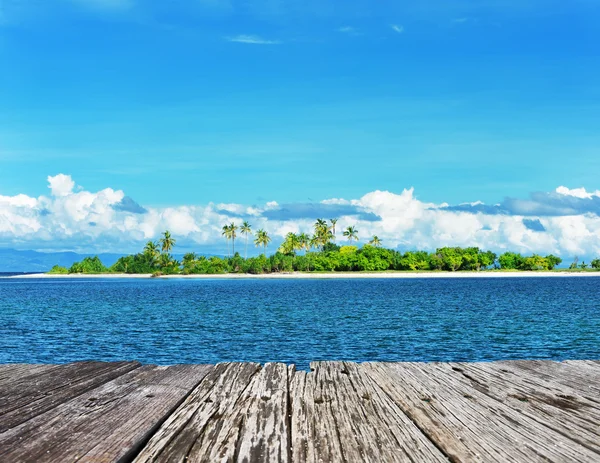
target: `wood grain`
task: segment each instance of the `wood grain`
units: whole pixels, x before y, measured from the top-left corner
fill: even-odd
[[[18,374],[14,376],[12,381],[7,381],[0,385],[0,434],[64,402],[101,385],[139,367],[139,362],[120,362],[116,363],[94,362],[81,362],[43,368],[36,366],[31,370],[31,374]]]
[[[292,450],[294,462],[364,461],[369,462],[406,462],[411,461],[434,462],[448,461],[445,457],[384,392],[367,376],[360,371],[356,364],[344,362],[317,362],[311,365],[311,373],[297,372],[293,379],[291,388]]]
[[[454,461],[524,461],[589,462],[598,461],[598,454],[584,446],[474,388],[466,378],[450,373],[438,364],[416,364],[412,363],[392,364],[370,363],[361,365],[361,369],[375,380],[431,439]]]
[[[146,441],[154,431],[172,412],[213,367],[209,366],[182,366],[168,367],[144,366],[132,371],[64,403],[18,426],[0,434],[0,461],[50,462],[69,461],[111,462],[119,460],[135,453]]]

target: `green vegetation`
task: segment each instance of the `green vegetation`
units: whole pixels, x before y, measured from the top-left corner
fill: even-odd
[[[66,268],[58,265],[56,265],[52,267],[52,269],[47,273],[52,274],[68,274],[69,272],[70,271]]]
[[[222,227],[222,234],[227,241],[228,253],[227,258],[199,256],[195,253],[186,253],[180,263],[170,254],[177,242],[167,230],[158,242],[149,241],[141,253],[120,258],[112,267],[106,268],[98,257],[87,258],[68,269],[56,266],[49,272],[55,274],[78,273],[112,273],[151,274],[155,276],[178,274],[210,274],[243,273],[257,274],[299,271],[303,272],[406,271],[480,271],[484,270],[527,271],[552,270],[563,261],[554,255],[543,256],[537,255],[526,256],[508,251],[498,256],[494,253],[477,248],[443,247],[434,252],[418,251],[401,252],[382,247],[382,241],[375,235],[361,248],[352,243],[359,241],[359,231],[353,226],[348,227],[342,232],[349,245],[340,246],[335,244],[337,219],[326,220],[320,219],[315,222],[313,235],[289,233],[274,255],[267,256],[267,249],[272,239],[265,230],[261,229],[253,233],[251,225],[245,221],[239,229],[235,222]],[[238,229],[245,240],[244,256],[247,256],[248,238],[254,236],[254,245],[262,249],[262,254],[256,257],[245,258],[235,251],[235,241]],[[570,268],[578,270],[587,269],[588,264],[579,264],[577,258]],[[600,270],[600,259],[595,259],[588,265],[593,269]],[[231,240],[231,253],[229,246]]]

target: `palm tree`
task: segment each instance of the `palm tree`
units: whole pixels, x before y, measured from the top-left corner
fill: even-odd
[[[185,269],[186,268],[190,268],[196,262],[197,258],[197,257],[196,253],[192,252],[188,253],[186,253],[183,257],[182,263]]]
[[[381,245],[381,240],[375,235],[369,243],[371,245],[375,247],[380,247]]]
[[[232,240],[232,256],[236,255],[235,254],[235,239],[237,235],[236,232],[238,228],[235,224],[235,223],[232,222],[229,227],[230,235],[230,236]]]
[[[315,232],[314,236],[317,238],[318,243],[321,247],[322,250],[324,250],[325,246],[331,241],[336,238],[335,237],[332,232],[332,228],[328,226],[327,222],[323,219],[317,219],[317,220],[314,226]]]
[[[347,238],[350,243],[354,240],[358,241],[358,232],[354,226],[350,226],[346,228],[346,229],[343,233],[343,235]]]
[[[305,253],[309,251],[311,247],[310,241],[311,241],[310,237],[305,233],[301,233],[303,234],[298,235],[298,241],[299,249],[303,250],[306,252]]]
[[[300,249],[300,244],[298,235],[291,232],[287,234],[285,239],[281,246],[280,245],[279,251],[284,254],[293,254],[296,250]]]
[[[338,219],[336,218],[332,219],[330,219],[331,227],[334,237],[336,233],[336,225],[338,221]]]
[[[314,248],[317,249],[320,247],[321,243],[321,242],[318,236],[317,235],[313,235],[310,240],[309,243],[310,248]]]
[[[264,253],[266,256],[266,249],[267,245],[271,242],[271,238],[269,237],[267,232],[261,229],[257,231],[256,238],[254,242],[257,247],[262,245],[264,249]]]
[[[245,235],[245,259],[247,259],[247,257],[248,235],[252,235],[252,231],[251,226],[247,221],[244,221],[240,229],[241,234]]]
[[[317,219],[317,220],[314,226],[315,228],[315,232],[321,231],[328,228],[328,226],[326,220],[322,219]]]
[[[167,254],[172,250],[176,243],[176,240],[172,238],[172,237],[169,231],[165,231],[162,236],[163,236],[160,240],[160,241],[162,252]]]
[[[228,257],[230,257],[229,248],[229,241],[231,237],[230,229],[228,225],[224,225],[222,228],[222,236],[226,236],[225,237],[227,241],[227,249]]]

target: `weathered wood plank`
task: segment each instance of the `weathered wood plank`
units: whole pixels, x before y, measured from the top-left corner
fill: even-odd
[[[282,385],[274,383],[268,385],[266,381],[269,377],[274,381],[286,381],[282,368],[275,366],[261,371],[261,365],[249,363],[232,363],[217,365],[174,413],[164,423],[138,455],[134,462],[161,462],[232,461],[241,460],[250,461],[259,461],[255,458],[250,460],[250,456],[255,456],[255,452],[263,452],[270,448],[274,452],[270,455],[276,462],[281,454],[277,449],[285,442],[271,442],[267,446],[264,438],[280,425],[282,418],[274,415],[284,393],[276,389]],[[261,388],[265,389],[264,393],[274,405],[268,414],[272,421],[268,426],[264,423],[245,429],[248,420],[257,419],[248,415],[250,405],[261,399],[255,395]],[[262,428],[263,442],[252,442],[252,429]],[[241,445],[245,446],[243,455]]]
[[[416,364],[410,363],[394,364],[368,363],[360,366],[411,418],[450,458],[456,461],[526,461],[589,462],[598,461],[598,454],[512,408],[474,388],[466,378],[451,374],[443,374],[437,364]]]
[[[582,391],[589,395],[590,400],[600,400],[600,372],[598,367],[594,366],[593,361],[588,364],[584,361],[566,362],[556,362],[535,360],[533,361],[518,360],[514,361],[507,361],[493,362],[500,367],[517,371],[519,375],[531,375],[536,376],[549,382],[553,382]]]
[[[3,383],[11,383],[20,378],[33,375],[59,367],[58,365],[40,364],[0,364],[0,388]]]
[[[439,369],[441,375],[461,375],[468,380],[475,389],[517,410],[544,425],[570,438],[596,452],[600,453],[600,409],[597,404],[591,402],[574,390],[557,384],[548,382],[531,375],[516,375],[502,367],[491,363],[461,363],[459,364],[440,364],[433,367]]]
[[[207,366],[180,365],[169,367],[145,366],[134,370],[56,407],[0,435],[0,461],[54,462],[61,461],[80,461],[109,462],[129,458],[143,445],[150,435],[183,400],[213,367]]]
[[[36,368],[34,374],[17,376],[13,382],[6,382],[0,385],[0,434],[64,402],[103,384],[139,367],[140,363],[134,362],[107,363],[103,362],[81,362],[45,368]]]
[[[449,461],[445,457],[382,390],[374,384],[370,378],[360,372],[356,364],[345,362],[318,362],[311,364],[312,373],[297,372],[293,379],[291,389],[292,429],[292,453],[294,462],[362,461],[367,462],[406,462],[410,461],[433,462]]]

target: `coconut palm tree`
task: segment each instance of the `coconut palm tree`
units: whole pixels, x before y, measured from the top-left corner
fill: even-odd
[[[153,241],[148,241],[145,246],[144,249],[144,254],[149,257],[152,262],[157,258],[160,253],[159,246],[158,248],[158,243]]]
[[[318,243],[322,250],[324,250],[325,246],[331,241],[335,239],[335,237],[332,232],[332,229],[327,223],[324,219],[317,219],[317,220],[314,226],[315,231],[314,236],[317,237]]]
[[[271,238],[269,237],[267,232],[265,230],[259,229],[256,234],[255,245],[258,247],[262,245],[264,249],[264,253],[266,256],[266,249],[267,245],[271,242]]]
[[[354,240],[358,241],[358,232],[354,226],[350,226],[346,228],[346,229],[343,233],[343,235],[347,238],[350,243]]]
[[[310,240],[310,236],[305,233],[300,233],[302,234],[298,235],[298,239],[299,249],[304,250],[306,254],[310,249],[311,247]]]
[[[167,254],[172,250],[176,243],[176,240],[172,238],[172,237],[169,231],[165,231],[162,236],[163,236],[160,240],[160,241],[162,252]]]
[[[184,268],[189,269],[193,266],[197,259],[197,257],[196,253],[192,252],[188,253],[186,253],[183,257],[182,264]]]
[[[229,225],[230,237],[232,240],[232,256],[236,255],[235,254],[235,239],[237,236],[236,230],[237,232],[238,228],[233,222]]]
[[[338,219],[336,218],[332,219],[330,219],[331,228],[334,236],[336,235],[336,225],[338,221]]]
[[[296,250],[300,249],[300,244],[298,235],[291,232],[286,235],[285,241],[280,245],[279,251],[284,254],[293,254]]]
[[[230,257],[229,248],[229,241],[231,238],[231,234],[230,229],[228,225],[224,225],[222,228],[222,236],[224,236],[226,238],[227,242],[227,249],[228,257]]]
[[[375,247],[380,247],[381,245],[381,240],[375,235],[369,243],[371,245]]]
[[[251,226],[248,221],[244,221],[240,229],[241,234],[246,236],[245,237],[245,259],[247,259],[247,257],[248,235],[252,235],[252,231]]]

